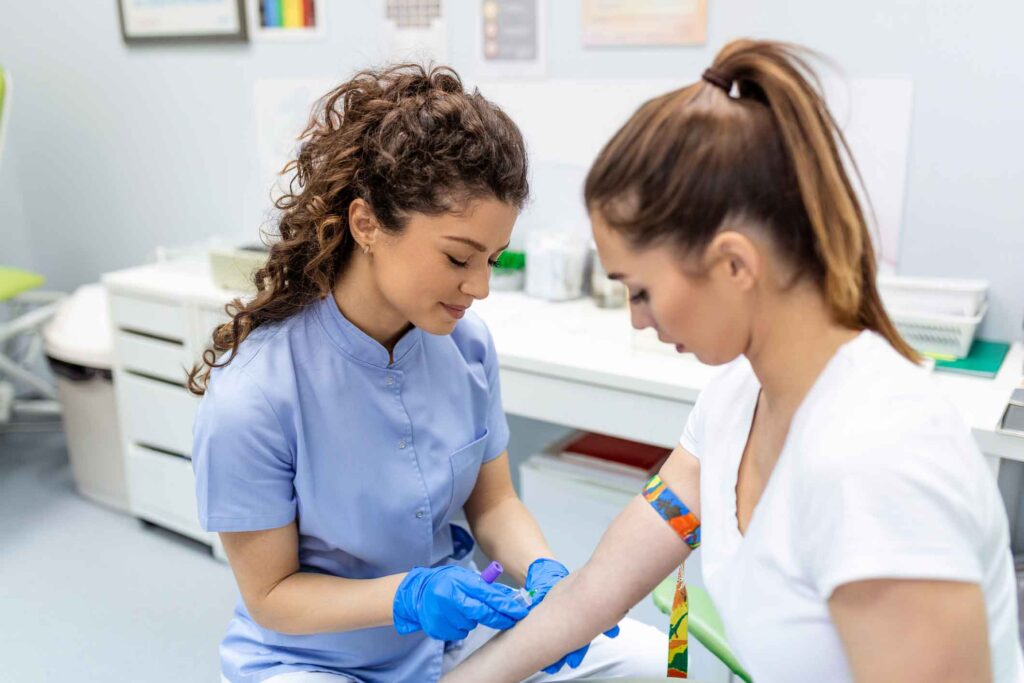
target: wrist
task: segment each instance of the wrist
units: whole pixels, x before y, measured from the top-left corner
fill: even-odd
[[[392,612],[393,624],[397,632],[401,634],[407,634],[420,630],[422,626],[419,620],[417,606],[419,604],[429,570],[423,567],[416,567],[405,574],[396,588],[392,602]]]

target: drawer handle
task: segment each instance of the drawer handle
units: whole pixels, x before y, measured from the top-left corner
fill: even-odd
[[[181,382],[177,382],[135,370],[131,369],[125,369],[126,374],[147,380],[160,383],[168,386],[187,389],[184,380],[184,376],[187,372],[183,366],[182,368],[183,379]]]
[[[184,346],[184,341],[180,339],[177,339],[139,330],[137,329],[125,327],[120,327],[119,330],[125,333],[162,342],[173,344],[179,346]]]
[[[190,461],[191,457],[181,453],[157,446],[142,442],[136,442],[135,446],[144,450],[151,451],[155,453]]]

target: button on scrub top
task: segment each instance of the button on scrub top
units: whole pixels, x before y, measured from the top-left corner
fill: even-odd
[[[300,570],[364,580],[454,561],[451,518],[459,512],[474,487],[480,466],[506,450],[509,432],[500,399],[497,358],[488,330],[477,316],[469,311],[450,336],[435,336],[412,328],[396,345],[391,363],[386,349],[346,320],[330,295],[283,322],[259,327],[244,340],[229,365],[214,370],[195,420],[193,457],[200,522],[205,530],[221,532],[267,530],[298,522]],[[254,622],[240,599],[221,647],[223,672],[232,681],[258,681],[287,671],[314,670],[340,673],[362,682],[433,681],[440,677],[444,644],[419,633],[401,636],[391,626],[339,633],[295,636],[264,629]]]

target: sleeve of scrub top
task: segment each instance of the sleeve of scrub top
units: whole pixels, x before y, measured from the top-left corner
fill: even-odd
[[[701,442],[703,431],[703,413],[702,404],[705,400],[706,392],[701,392],[698,396],[696,403],[689,413],[683,432],[680,438],[680,445],[688,452],[700,460]]]
[[[827,599],[839,585],[869,579],[921,579],[981,582],[983,575],[977,545],[983,536],[980,510],[971,500],[985,500],[985,493],[965,482],[966,459],[981,457],[943,430],[896,434],[870,436],[873,443],[825,458],[823,470],[806,479],[802,519],[796,520],[802,556],[820,596]]]
[[[488,394],[487,427],[488,432],[487,445],[484,453],[483,462],[488,462],[495,459],[507,450],[510,433],[506,416],[502,405],[497,352],[489,331],[484,328],[484,332],[486,339],[486,351],[483,363],[488,384]]]
[[[232,373],[218,372],[199,406],[194,425],[193,459],[200,524],[206,531],[254,531],[281,527],[294,520],[296,509],[292,450],[279,420],[263,391],[239,368],[231,368]]]

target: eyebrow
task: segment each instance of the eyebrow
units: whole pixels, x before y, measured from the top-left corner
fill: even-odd
[[[452,236],[444,236],[450,240],[460,242],[472,247],[480,252],[487,252],[487,247],[471,239],[462,237]],[[508,248],[510,243],[507,243],[503,246],[496,251],[503,251]]]
[[[618,273],[611,273],[606,276],[609,279],[617,281],[621,280],[625,277],[624,274]]]

